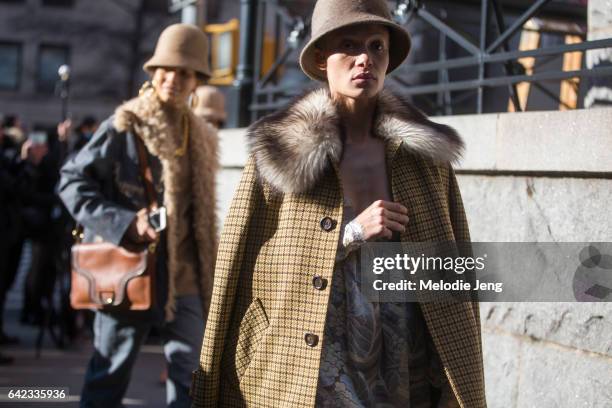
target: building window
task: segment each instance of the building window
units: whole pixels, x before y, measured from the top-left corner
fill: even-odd
[[[72,7],[74,4],[74,0],[42,0],[42,4],[43,6],[54,7]]]
[[[19,86],[19,80],[21,69],[21,44],[17,43],[0,42],[0,89],[7,90],[16,90]]]
[[[56,84],[59,79],[58,70],[61,65],[68,64],[69,58],[69,49],[67,46],[49,45],[41,45],[39,50],[38,71],[38,90],[43,93],[53,93],[55,89]]]

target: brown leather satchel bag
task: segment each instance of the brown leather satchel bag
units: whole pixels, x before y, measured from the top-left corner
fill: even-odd
[[[137,252],[131,251],[123,247],[106,242],[94,243],[81,243],[82,234],[76,230],[75,235],[77,242],[72,247],[71,270],[71,289],[70,296],[71,306],[76,309],[133,310],[148,310],[154,302],[155,284],[155,243],[149,245],[147,249]],[[136,136],[141,174],[144,181],[149,210],[157,206],[153,185],[152,174],[148,163],[146,149],[142,141]]]

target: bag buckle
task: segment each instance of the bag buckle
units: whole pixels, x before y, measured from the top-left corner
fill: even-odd
[[[103,291],[98,295],[100,295],[100,299],[102,304],[105,305],[111,305],[114,303],[115,297],[115,293],[112,291]]]

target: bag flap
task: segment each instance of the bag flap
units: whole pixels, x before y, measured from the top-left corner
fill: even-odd
[[[72,245],[72,267],[75,272],[84,276],[90,281],[91,298],[106,304],[120,304],[124,298],[125,287],[130,279],[143,274],[147,267],[147,251],[135,253],[110,243],[88,243]],[[111,301],[103,301],[103,299],[111,299]]]

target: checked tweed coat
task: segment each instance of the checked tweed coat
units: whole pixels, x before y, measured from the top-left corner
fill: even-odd
[[[199,367],[194,373],[192,392],[195,407],[312,407],[315,400],[326,314],[342,218],[343,196],[337,168],[342,152],[340,121],[327,89],[320,89],[307,94],[282,111],[261,119],[249,129],[250,156],[224,225],[217,260],[213,293]],[[431,122],[421,112],[384,90],[379,97],[374,129],[376,136],[386,141],[386,159],[393,198],[408,208],[410,220],[401,241],[469,241],[469,233],[458,187],[450,162],[456,160],[462,148],[462,141],[451,128]],[[462,407],[486,407],[478,303],[432,303],[420,305],[453,392]],[[313,286],[313,275],[321,275],[328,283],[321,291]]]

